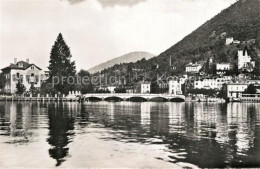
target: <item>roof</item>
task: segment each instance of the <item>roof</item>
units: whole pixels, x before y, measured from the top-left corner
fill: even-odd
[[[228,62],[223,62],[221,63],[216,63],[219,64],[229,64],[230,66],[230,63]]]
[[[0,70],[14,69],[26,70],[27,69],[33,65],[39,69],[42,70],[42,69],[34,64],[30,64],[24,61],[20,61],[15,64],[11,64],[11,65],[6,67]],[[24,65],[21,67],[17,66],[20,64],[18,63],[22,63]]]
[[[190,63],[185,66],[187,67],[195,67],[202,66],[204,64],[196,63],[192,64],[194,63],[192,63]]]

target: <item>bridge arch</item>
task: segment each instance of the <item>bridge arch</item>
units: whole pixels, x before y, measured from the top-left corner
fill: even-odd
[[[136,102],[148,101],[148,99],[141,96],[133,96],[127,99],[127,100],[131,101]]]
[[[88,96],[90,97],[85,97],[85,100],[92,101],[102,101],[102,98],[95,96]]]
[[[170,102],[184,102],[185,100],[185,99],[180,97],[177,97],[169,99]]]
[[[120,97],[116,96],[109,96],[103,99],[106,101],[123,101],[124,99]]]
[[[168,99],[164,97],[158,96],[159,97],[154,97],[150,98],[150,101],[159,101],[164,102],[168,101]]]

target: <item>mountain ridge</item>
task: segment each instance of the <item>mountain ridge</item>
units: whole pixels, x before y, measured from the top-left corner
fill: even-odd
[[[142,51],[134,51],[136,52],[131,52],[118,57],[114,58],[103,63],[97,65],[87,70],[91,73],[95,73],[103,70],[113,66],[116,64],[126,63],[135,62],[144,58],[147,59],[149,59],[156,56],[148,52]]]

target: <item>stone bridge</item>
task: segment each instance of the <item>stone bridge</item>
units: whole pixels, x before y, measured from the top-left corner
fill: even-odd
[[[125,100],[140,99],[147,101],[152,101],[157,99],[161,99],[165,101],[185,101],[185,96],[183,95],[179,95],[161,94],[148,94],[130,93],[95,93],[91,94],[86,94],[82,96],[86,99],[85,100],[95,99],[100,100],[111,100],[115,99],[127,101]]]

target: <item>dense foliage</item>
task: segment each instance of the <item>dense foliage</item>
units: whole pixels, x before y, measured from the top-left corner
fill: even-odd
[[[0,89],[3,89],[5,86],[6,82],[6,78],[4,74],[2,73],[0,73]]]
[[[24,93],[26,90],[25,86],[19,81],[18,82],[16,85],[16,94],[20,95],[24,94]]]

